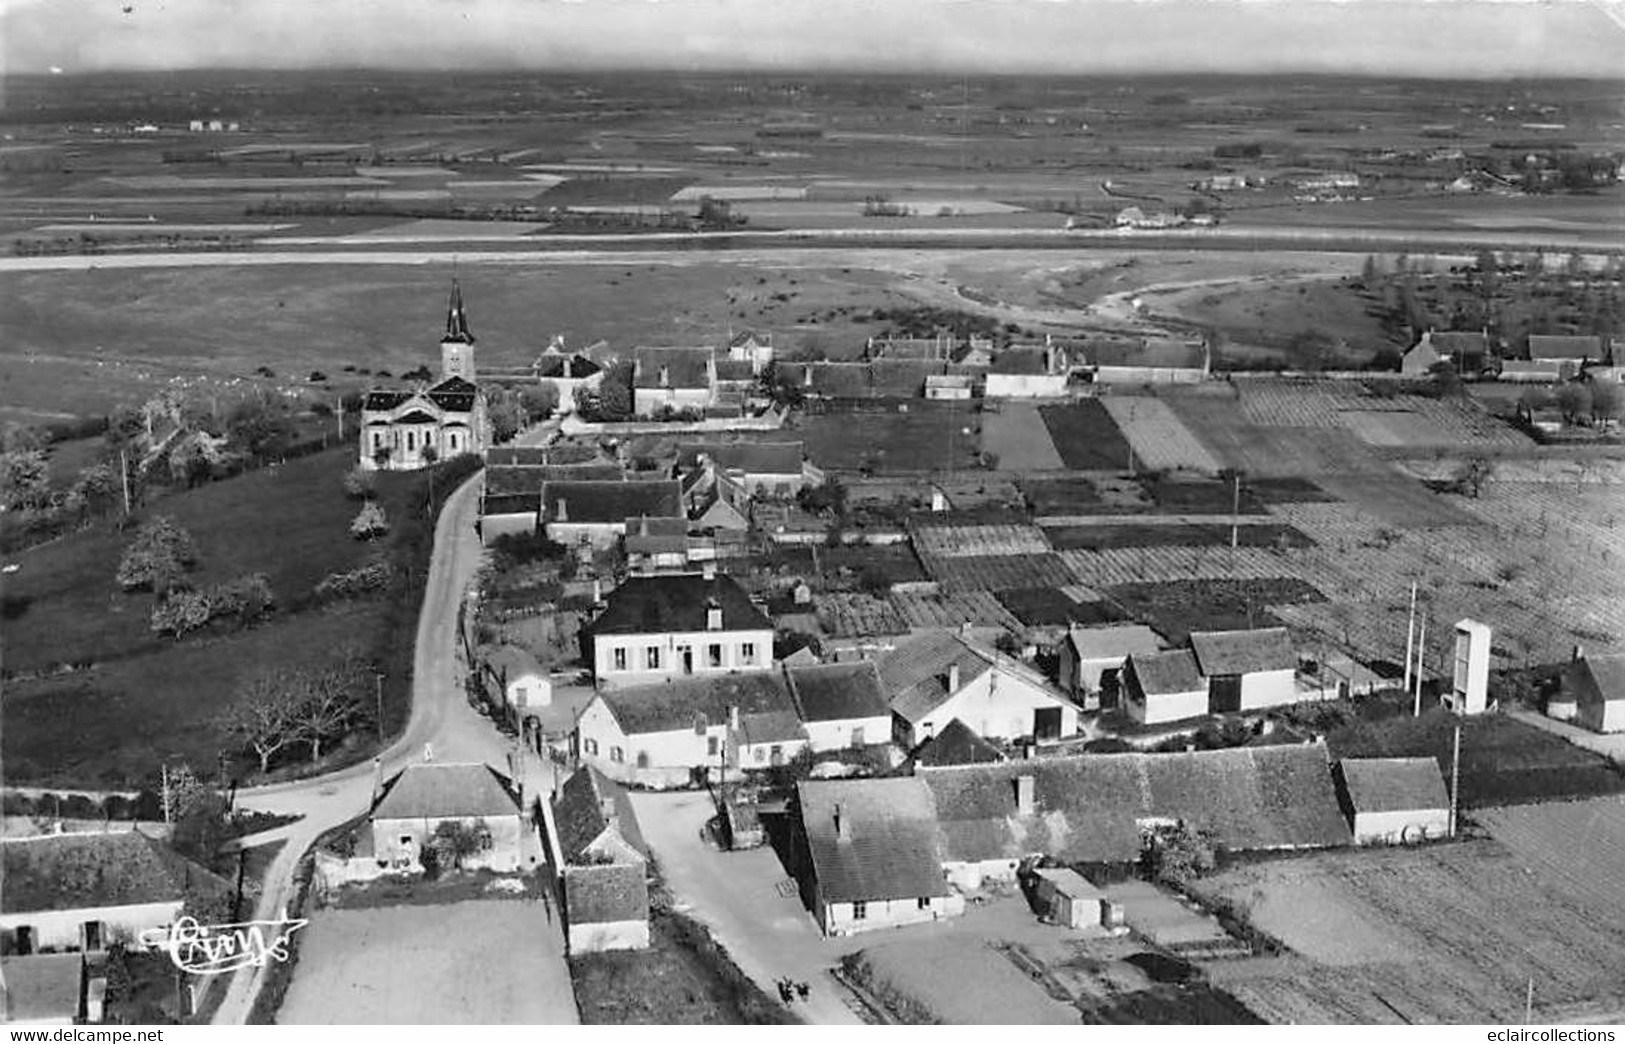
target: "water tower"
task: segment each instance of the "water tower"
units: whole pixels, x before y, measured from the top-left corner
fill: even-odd
[[[1455,624],[1455,645],[1451,692],[1442,698],[1446,706],[1459,714],[1482,714],[1487,708],[1487,687],[1491,646],[1491,630],[1489,626],[1470,619],[1462,619]]]

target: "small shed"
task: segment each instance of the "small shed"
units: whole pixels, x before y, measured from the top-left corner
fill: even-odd
[[[1104,893],[1075,871],[1067,868],[1039,868],[1034,871],[1036,880],[1035,892],[1038,903],[1052,921],[1069,929],[1109,924],[1108,908],[1110,904]]]
[[[1438,761],[1434,757],[1345,759],[1339,762],[1335,773],[1339,801],[1350,823],[1357,845],[1408,844],[1449,836],[1449,800]]]

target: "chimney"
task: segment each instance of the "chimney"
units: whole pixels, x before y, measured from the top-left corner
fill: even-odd
[[[940,488],[933,487],[932,492],[931,510],[935,513],[945,512],[947,508],[946,497]]]
[[[723,629],[723,613],[720,606],[712,602],[707,605],[706,614],[706,631],[719,631]]]
[[[568,521],[567,501],[563,497],[556,499],[555,521],[563,522]]]
[[[1032,815],[1035,810],[1034,785],[1035,781],[1033,776],[1025,774],[1014,778],[1016,806],[1017,814],[1024,816]]]
[[[948,667],[947,682],[947,688],[950,695],[957,693],[960,689],[960,668],[958,663],[953,663]]]
[[[963,639],[969,639],[971,636],[972,627],[969,620],[965,620],[960,623],[959,628],[959,636]]]
[[[851,840],[850,822],[844,814],[844,808],[840,802],[834,804],[833,817],[837,840],[846,842]]]
[[[740,710],[738,705],[730,705],[728,709],[729,723],[730,729],[737,731],[741,728],[740,719]]]

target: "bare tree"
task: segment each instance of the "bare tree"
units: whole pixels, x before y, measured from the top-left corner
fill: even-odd
[[[284,671],[258,673],[240,687],[232,706],[223,713],[221,723],[227,732],[237,736],[259,756],[261,773],[268,771],[271,757],[300,739],[298,715],[301,687],[298,678]]]
[[[343,731],[357,716],[360,707],[352,685],[353,677],[338,668],[328,668],[306,676],[301,687],[301,698],[297,701],[294,712],[296,739],[309,744],[311,761],[319,760],[325,740]]]

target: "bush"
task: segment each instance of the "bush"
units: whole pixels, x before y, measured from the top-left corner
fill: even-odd
[[[350,526],[350,535],[359,540],[370,541],[386,535],[390,528],[383,509],[376,501],[368,500],[355,517]]]
[[[211,616],[211,604],[208,596],[200,592],[178,590],[172,592],[153,609],[150,626],[155,633],[173,636],[177,641],[208,624]]]
[[[376,476],[374,472],[364,469],[358,465],[347,472],[343,480],[343,489],[346,496],[352,499],[361,500],[372,500],[376,494]]]
[[[347,572],[330,574],[315,586],[314,595],[321,602],[359,597],[384,590],[388,587],[391,577],[391,570],[388,560],[381,556],[374,556],[355,569]]]
[[[168,516],[156,516],[140,526],[120,563],[114,579],[127,591],[146,588],[163,594],[179,585],[184,571],[194,565],[197,559],[195,544],[190,534]]]

